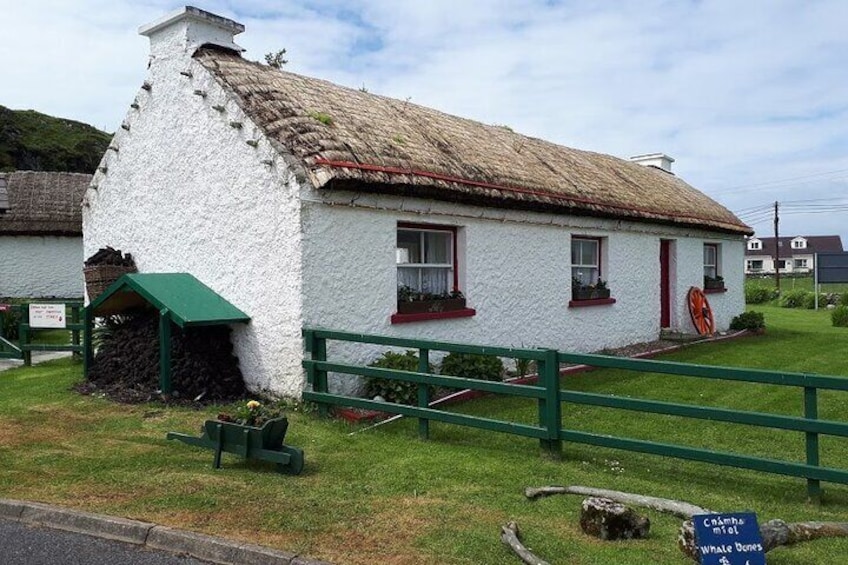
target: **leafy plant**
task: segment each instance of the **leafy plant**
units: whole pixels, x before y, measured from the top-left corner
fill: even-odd
[[[501,381],[504,370],[503,362],[497,357],[482,355],[459,353],[451,352],[443,359],[440,370],[440,374],[466,378],[494,381]]]
[[[321,112],[315,111],[311,111],[307,114],[312,118],[327,126],[333,126],[333,118],[329,114]]]
[[[779,302],[780,306],[786,308],[813,308],[814,295],[810,292],[802,289],[793,289],[782,293]],[[812,302],[810,299],[812,296]]]
[[[758,331],[765,328],[764,313],[753,311],[747,311],[733,318],[730,325],[730,329],[735,330],[745,330]]]
[[[832,326],[836,327],[848,327],[848,305],[844,305],[837,306],[831,313]]]
[[[840,297],[839,300],[839,305],[848,306],[848,292],[843,292]]]
[[[263,404],[256,400],[249,400],[244,405],[239,405],[232,414],[223,413],[218,415],[217,419],[221,421],[235,423],[248,426],[261,427],[270,420],[282,417],[284,414],[280,406],[268,406]]]
[[[762,285],[751,283],[745,283],[745,301],[749,304],[761,304],[766,303],[774,299],[775,297],[774,289]]]
[[[16,341],[19,337],[19,324],[21,320],[21,315],[18,308],[10,305],[8,309],[0,311],[0,335],[10,341]]]
[[[397,298],[398,302],[408,302],[434,300],[443,300],[464,298],[463,292],[456,290],[446,293],[431,293],[419,292],[406,285],[402,285],[397,287]]]
[[[264,55],[265,60],[266,64],[272,67],[277,69],[281,69],[288,61],[285,57],[287,51],[285,48],[276,52],[269,52]]]
[[[412,405],[417,403],[418,384],[405,381],[372,377],[365,377],[367,396],[371,398],[378,396],[389,402]],[[391,351],[387,351],[378,359],[368,366],[374,367],[414,372],[418,371],[418,356],[415,351],[409,350],[404,353],[398,353]]]

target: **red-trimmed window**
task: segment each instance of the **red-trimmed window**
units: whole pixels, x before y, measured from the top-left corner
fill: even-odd
[[[582,286],[591,286],[596,284],[601,278],[601,238],[580,236],[573,236],[571,240],[572,281],[575,283],[579,282]]]
[[[457,228],[450,226],[437,226],[425,224],[398,223],[396,253],[397,279],[397,312],[390,317],[393,324],[475,316],[476,310],[466,307],[466,300],[459,288],[457,241]]]
[[[456,228],[425,225],[398,223],[397,235],[396,259],[397,267],[397,284],[399,289],[407,289],[411,292],[436,296],[447,295],[458,289],[458,275],[456,263]]]
[[[572,298],[569,302],[569,307],[602,305],[615,303],[615,299],[611,298],[607,283],[603,278],[602,254],[604,246],[605,238],[578,235],[571,238],[571,259],[572,273],[571,286]]]

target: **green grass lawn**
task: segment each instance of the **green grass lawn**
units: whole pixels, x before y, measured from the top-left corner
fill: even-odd
[[[585,537],[578,525],[581,497],[563,496],[528,502],[522,495],[525,486],[580,484],[685,500],[720,511],[756,510],[760,519],[848,521],[848,486],[826,483],[822,505],[807,504],[804,480],[580,445],[566,445],[562,462],[540,457],[537,441],[436,423],[431,424],[431,442],[417,440],[415,421],[403,421],[366,431],[300,411],[291,411],[288,442],[305,450],[307,463],[303,476],[276,475],[271,465],[246,463],[225,454],[223,470],[211,469],[212,452],[165,441],[166,431],[197,433],[203,420],[223,410],[218,406],[199,411],[158,405],[120,406],[100,398],[80,396],[68,389],[81,378],[80,366],[67,359],[0,374],[0,497],[35,500],[150,521],[277,547],[342,564],[390,563],[395,564],[506,564],[519,562],[499,541],[499,526],[514,518],[522,528],[527,545],[551,563],[616,564],[686,563],[675,544],[679,519],[646,510],[652,522],[650,539],[610,544]],[[844,355],[848,329],[832,328],[827,313],[755,306],[766,314],[767,333],[763,336],[689,347],[663,358],[678,361],[848,375],[848,359]],[[801,461],[804,453],[801,434],[575,406],[563,404],[564,426]],[[790,414],[801,414],[801,392],[795,389],[600,370],[564,378],[565,388]],[[848,553],[848,539],[815,541],[769,552],[769,565],[836,564]],[[489,397],[453,409],[518,422],[534,422],[534,403]],[[822,440],[822,463],[848,469],[848,446],[843,440]],[[845,421],[848,395],[820,394],[821,417]]]

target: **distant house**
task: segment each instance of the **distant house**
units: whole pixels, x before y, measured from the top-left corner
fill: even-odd
[[[694,332],[685,297],[690,287],[702,287],[706,275],[723,278],[726,288],[713,290],[710,299],[720,330],[744,309],[743,278],[744,237],[753,232],[732,213],[673,174],[670,158],[662,154],[643,155],[632,161],[562,146],[402,101],[287,72],[244,59],[233,39],[243,25],[189,6],[140,29],[152,44],[148,74],[100,165],[83,205],[86,256],[107,245],[132,253],[141,272],[189,272],[250,316],[251,323],[233,328],[234,347],[249,387],[297,397],[304,387],[302,327],[306,325],[367,333],[508,346],[527,346],[589,351],[658,339],[662,327]],[[365,361],[379,352],[362,348],[348,354]],[[577,292],[605,281],[609,294]],[[434,298],[424,309],[405,300],[423,295]]]
[[[833,252],[843,252],[843,246],[840,236],[836,235],[829,236],[804,236],[782,237],[777,240],[773,237],[752,237],[747,240],[745,255],[745,273],[749,275],[764,274],[775,274],[775,241],[779,252],[778,267],[781,273],[790,273],[805,274],[813,272],[816,253]]]
[[[0,173],[0,297],[15,298],[43,297],[78,298],[83,295],[83,256],[81,202],[83,194],[91,180],[91,175],[74,173],[18,171],[9,173]]]

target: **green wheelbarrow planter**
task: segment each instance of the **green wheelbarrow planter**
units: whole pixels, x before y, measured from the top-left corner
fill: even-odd
[[[200,438],[174,432],[167,432],[167,440],[175,439],[189,445],[215,450],[213,468],[220,468],[222,452],[232,453],[245,458],[272,462],[277,464],[277,471],[285,474],[298,475],[302,472],[304,461],[303,450],[283,444],[288,425],[287,417],[268,420],[261,428],[216,420],[207,420],[202,428],[203,434]]]

